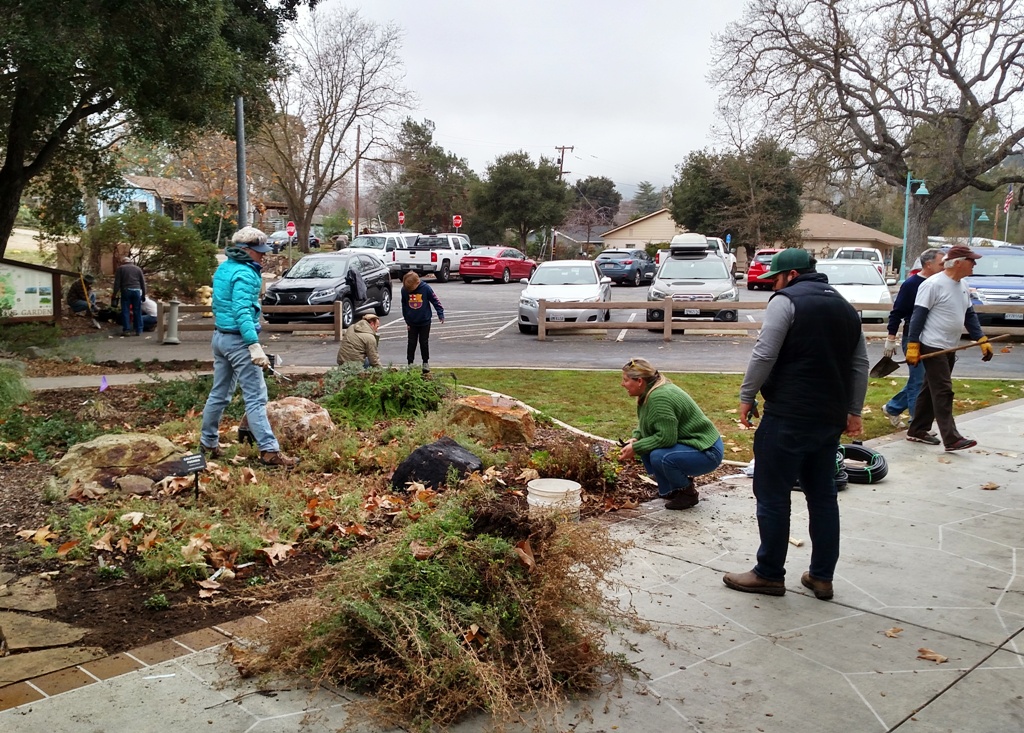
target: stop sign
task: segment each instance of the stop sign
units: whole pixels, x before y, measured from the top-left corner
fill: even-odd
[[[405,216],[404,211],[398,211],[397,216],[398,222],[400,225],[404,224],[405,218]]]
[[[455,228],[460,228],[462,225],[462,219],[461,215],[454,215],[452,218],[452,223]]]
[[[296,233],[296,224],[292,221],[288,221],[286,225],[286,232],[289,237],[294,237]]]

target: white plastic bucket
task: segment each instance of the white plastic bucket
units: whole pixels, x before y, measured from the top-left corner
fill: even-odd
[[[541,478],[528,481],[527,503],[530,509],[540,512],[555,512],[563,514],[568,518],[578,520],[580,515],[581,500],[581,485],[574,481],[564,479],[548,478]]]

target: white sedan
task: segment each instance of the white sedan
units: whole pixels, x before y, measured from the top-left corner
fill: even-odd
[[[864,260],[831,260],[819,260],[816,268],[819,273],[827,275],[829,283],[850,303],[879,303],[885,310],[865,310],[860,313],[862,321],[884,322],[888,317],[891,310],[892,300],[888,284],[872,262]]]
[[[540,263],[530,280],[520,280],[528,286],[521,294],[518,308],[520,333],[537,333],[539,301],[544,300],[549,303],[566,302],[583,302],[604,303],[611,300],[611,278],[602,276],[594,261],[582,260],[558,260]],[[610,310],[597,307],[590,309],[554,309],[548,306],[546,312],[546,322],[593,322],[610,319]]]

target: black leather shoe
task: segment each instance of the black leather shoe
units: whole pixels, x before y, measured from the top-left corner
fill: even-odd
[[[671,510],[682,510],[690,508],[697,505],[699,501],[699,495],[696,489],[692,488],[680,489],[671,492],[666,498],[665,508]]]

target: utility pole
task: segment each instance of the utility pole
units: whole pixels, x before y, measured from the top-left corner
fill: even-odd
[[[354,188],[354,221],[352,233],[352,240],[359,234],[359,177],[361,125],[357,125],[357,134]]]
[[[248,226],[247,178],[246,165],[244,117],[244,99],[241,95],[235,97],[236,131],[236,169],[237,191],[237,217],[239,229]]]
[[[565,151],[567,150],[571,152],[574,151],[574,146],[555,146],[555,150],[559,152],[559,182],[561,183],[564,175],[571,172],[564,170],[564,159]],[[551,241],[551,254],[550,259],[554,260],[555,236],[552,232]]]

